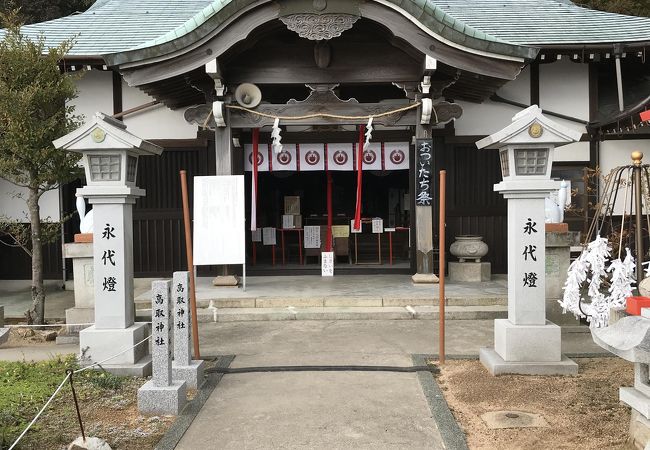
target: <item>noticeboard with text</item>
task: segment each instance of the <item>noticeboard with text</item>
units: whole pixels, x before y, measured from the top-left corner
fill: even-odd
[[[244,175],[236,176],[212,176],[194,177],[194,234],[193,247],[194,265],[212,265],[245,264],[245,202]]]
[[[416,139],[416,187],[415,191],[416,199],[416,206],[432,206],[432,183],[433,179],[432,174],[433,142],[433,139]]]

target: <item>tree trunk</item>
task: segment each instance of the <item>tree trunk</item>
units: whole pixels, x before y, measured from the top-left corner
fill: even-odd
[[[43,280],[43,259],[41,238],[40,208],[38,203],[39,197],[38,190],[30,188],[29,191],[27,202],[30,215],[31,227],[32,255],[32,282],[31,286],[32,300],[32,308],[26,314],[29,323],[44,324],[45,294]]]

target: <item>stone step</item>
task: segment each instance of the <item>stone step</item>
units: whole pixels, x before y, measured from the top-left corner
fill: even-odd
[[[358,296],[327,296],[325,297],[279,297],[221,298],[217,299],[197,298],[197,307],[202,308],[284,308],[289,307],[302,308],[325,307],[379,307],[438,306],[438,297],[380,297]],[[447,297],[446,306],[507,306],[507,297],[492,296],[494,297]],[[150,304],[150,300],[138,299],[136,303],[138,309],[144,309]]]
[[[304,308],[289,306],[291,307],[241,308],[199,308],[197,312],[199,323],[212,322],[271,321],[296,320],[411,320],[415,319],[432,320],[437,320],[439,316],[438,306],[376,307],[312,307]],[[486,306],[447,306],[445,312],[446,320],[489,320],[507,317],[507,307],[500,305],[488,305]],[[150,310],[137,310],[138,320],[150,320]]]

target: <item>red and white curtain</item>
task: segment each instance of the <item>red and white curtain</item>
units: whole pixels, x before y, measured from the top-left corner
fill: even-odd
[[[312,171],[357,171],[357,143],[335,143],[333,144],[283,144],[283,151],[277,154],[273,152],[269,144],[259,144],[258,159],[258,172],[295,171],[301,172]],[[405,170],[409,168],[409,142],[390,142],[382,143],[378,142],[369,144],[366,150],[362,152],[363,161],[362,166],[364,171],[372,171]],[[253,145],[245,145],[245,171],[252,171]]]

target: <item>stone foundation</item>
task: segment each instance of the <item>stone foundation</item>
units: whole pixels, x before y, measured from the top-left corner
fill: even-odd
[[[482,282],[491,280],[491,263],[485,262],[448,262],[449,277],[450,281],[459,282]]]

